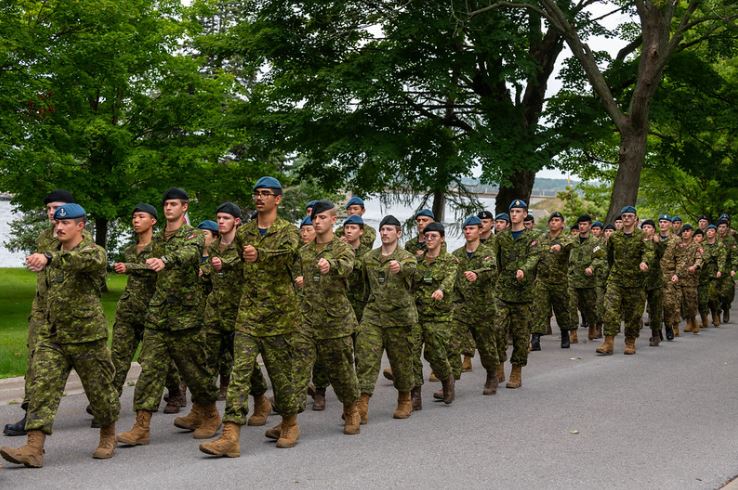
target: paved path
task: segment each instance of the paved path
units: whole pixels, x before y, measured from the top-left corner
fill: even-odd
[[[12,469],[8,463],[0,472],[0,489],[215,488],[504,488],[508,489],[553,488],[661,488],[665,489],[718,488],[738,474],[738,326],[732,324],[650,348],[647,344],[648,331],[643,329],[636,356],[622,356],[623,336],[616,338],[616,355],[596,358],[593,343],[580,343],[568,351],[557,348],[558,337],[544,337],[542,352],[532,354],[519,391],[502,389],[495,397],[481,397],[484,375],[478,361],[457,386],[458,399],[449,407],[431,402],[431,392],[438,384],[425,384],[424,409],[403,422],[391,419],[396,392],[382,379],[370,404],[370,422],[357,437],[341,434],[340,407],[331,391],[326,412],[306,412],[300,419],[302,438],[296,449],[280,450],[263,438],[263,427],[242,429],[242,458],[213,460],[197,451],[197,441],[172,426],[173,415],[155,414],[151,446],[120,449],[111,461],[95,461],[89,457],[97,442],[97,431],[89,429],[84,395],[69,395],[62,401],[53,436],[47,439],[46,466],[41,470]],[[127,430],[133,422],[131,387],[125,389],[119,430]],[[20,412],[17,406],[0,406],[0,421],[14,421]],[[0,437],[0,445],[19,445],[24,439]]]

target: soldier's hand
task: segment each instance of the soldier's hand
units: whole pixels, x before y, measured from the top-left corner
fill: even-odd
[[[679,280],[678,276],[676,275],[672,275],[671,280],[673,283],[677,283]]]
[[[330,266],[331,268],[329,261],[324,258],[320,258],[317,263],[317,266],[321,274],[327,274],[330,270]]]
[[[442,290],[438,289],[432,293],[431,298],[436,301],[440,301],[444,298],[444,294]]]
[[[294,281],[295,285],[299,288],[302,288],[304,284],[304,277],[302,276],[297,276]]]
[[[715,277],[719,279],[720,277],[721,279],[722,274],[719,270],[718,273],[717,271]]]
[[[247,245],[243,247],[244,260],[248,263],[253,263],[257,261],[258,257],[258,252],[256,248],[251,245]]]
[[[125,264],[125,263],[116,262],[113,266],[115,272],[119,274],[123,274],[127,272],[127,268]]]
[[[348,239],[345,235],[341,235],[343,236],[339,237],[339,240],[345,243],[348,243]]]
[[[553,253],[557,253],[561,251],[561,246],[560,244],[556,244],[550,247],[550,251]]]
[[[391,273],[395,274],[399,273],[401,269],[401,264],[397,261],[392,259],[389,263],[389,269]]]
[[[649,266],[645,262],[641,262],[639,266],[640,270],[643,272],[645,272],[649,270]]]
[[[734,277],[736,275],[736,271],[731,271],[731,277]]]
[[[26,264],[29,269],[34,272],[39,272],[43,270],[47,264],[48,260],[44,254],[34,253],[26,258]]]
[[[478,275],[475,272],[471,271],[465,271],[464,274],[465,278],[470,282],[474,282],[478,279]]]
[[[524,271],[519,269],[519,270],[516,271],[516,275],[515,276],[517,281],[521,282],[525,279],[525,275]]]
[[[164,269],[166,265],[161,259],[157,258],[150,258],[146,260],[146,264],[148,268],[155,271],[155,272],[159,272],[163,270]]]
[[[426,250],[420,249],[416,251],[416,256],[419,257],[423,257],[425,253],[425,251]]]
[[[220,272],[222,268],[223,263],[220,257],[212,257],[211,259],[211,263],[215,271]]]
[[[591,267],[587,267],[584,271],[586,276],[592,276],[593,274],[594,273],[592,268]]]
[[[697,268],[694,264],[693,266],[689,267],[688,270],[691,274],[692,273],[696,272]]]

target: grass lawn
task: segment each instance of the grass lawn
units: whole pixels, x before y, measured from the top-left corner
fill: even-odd
[[[26,348],[27,320],[35,293],[36,274],[21,268],[0,268],[0,378],[19,376],[25,373],[27,352]],[[108,324],[111,329],[114,318],[116,304],[126,282],[126,276],[110,275],[107,280],[109,291],[102,296],[103,304]]]

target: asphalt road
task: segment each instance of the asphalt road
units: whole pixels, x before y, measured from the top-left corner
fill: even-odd
[[[172,426],[174,415],[155,414],[152,421],[152,443],[146,447],[120,448],[113,459],[99,462],[89,457],[97,443],[97,431],[90,428],[83,394],[63,398],[52,437],[47,438],[45,468],[36,470],[17,468],[5,462],[0,474],[0,489],[66,489],[311,488],[588,488],[719,488],[738,473],[738,325],[729,325],[694,336],[690,334],[656,348],[648,347],[648,330],[643,329],[636,356],[623,356],[623,336],[616,338],[616,355],[597,358],[594,343],[581,343],[568,350],[559,349],[557,336],[544,337],[542,352],[532,353],[524,373],[522,390],[501,389],[495,397],[481,396],[484,374],[476,358],[473,373],[465,374],[457,385],[457,399],[451,407],[431,402],[431,393],[439,383],[425,383],[424,409],[403,422],[391,418],[397,392],[382,378],[370,403],[370,420],[357,436],[342,435],[341,408],[331,391],[326,412],[308,411],[299,417],[303,436],[295,449],[278,449],[263,437],[264,428],[243,427],[241,459],[211,459],[197,450],[198,442]],[[132,388],[125,388],[118,431],[127,430],[133,422]],[[0,420],[5,422],[17,419],[18,406],[0,406]],[[25,438],[0,437],[0,445],[21,445]],[[270,417],[269,427],[279,418]]]

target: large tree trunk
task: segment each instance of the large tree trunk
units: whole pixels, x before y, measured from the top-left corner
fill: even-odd
[[[434,215],[437,222],[442,223],[445,217],[446,193],[440,190],[436,190],[433,195],[432,211]]]
[[[640,182],[640,174],[644,164],[648,129],[642,126],[638,128],[626,127],[621,132],[618,169],[614,183],[607,218],[608,223],[612,223],[615,217],[619,215],[622,208],[627,205],[635,206]]]
[[[536,171],[526,170],[518,170],[510,176],[511,185],[501,185],[498,192],[495,202],[495,214],[502,212],[507,212],[509,204],[515,199],[524,199],[530,207],[530,200],[535,179]]]

